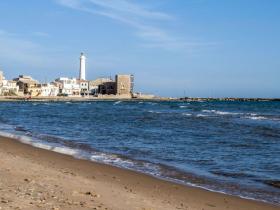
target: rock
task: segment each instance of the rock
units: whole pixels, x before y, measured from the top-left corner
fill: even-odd
[[[80,202],[80,206],[84,207],[86,204],[86,202],[82,201]]]
[[[93,196],[93,194],[89,191],[84,194],[88,195]]]
[[[266,184],[276,188],[280,188],[280,180],[272,180],[268,181],[265,181]]]

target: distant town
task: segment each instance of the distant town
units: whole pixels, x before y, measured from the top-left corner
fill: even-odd
[[[80,59],[79,78],[60,77],[48,83],[42,83],[30,76],[25,75],[21,75],[11,80],[5,78],[4,71],[0,71],[0,100],[75,100],[92,100],[96,99],[107,100],[128,100],[132,99],[149,100],[177,100],[190,102],[191,101],[196,101],[200,102],[205,101],[275,101],[280,101],[280,98],[237,98],[233,97],[219,98],[184,97],[178,98],[164,97],[160,97],[150,94],[145,94],[134,91],[134,74],[117,74],[113,80],[111,77],[103,77],[92,80],[87,80],[86,75],[86,56],[81,52]]]
[[[108,77],[98,78],[94,80],[86,80],[86,58],[83,52],[80,56],[80,63],[79,76],[78,78],[60,77],[51,82],[47,83],[41,83],[35,79],[30,76],[24,75],[19,75],[18,77],[11,80],[5,79],[3,71],[0,71],[0,96],[9,97],[20,97],[28,99],[35,98],[51,98],[60,97],[83,98],[88,98],[115,99],[147,98],[151,99],[155,97],[152,95],[146,95],[139,93],[134,93],[134,75],[130,74],[117,74],[114,80]]]

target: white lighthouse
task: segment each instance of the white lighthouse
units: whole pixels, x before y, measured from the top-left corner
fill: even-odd
[[[81,53],[80,60],[80,72],[79,79],[82,80],[86,80],[86,58],[84,54],[85,53]]]

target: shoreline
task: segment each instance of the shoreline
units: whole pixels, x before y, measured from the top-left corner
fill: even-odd
[[[208,102],[215,101],[236,102],[265,102],[269,101],[274,102],[279,102],[280,98],[235,98],[231,97],[217,98],[192,97],[180,98],[162,97],[146,98],[145,97],[141,98],[128,98],[124,97],[112,96],[108,95],[110,96],[98,97],[44,97],[32,97],[32,98],[16,96],[15,97],[9,96],[0,96],[0,102],[19,102],[23,101],[38,102],[81,102],[102,101],[163,101],[196,102]]]
[[[0,196],[4,196],[2,191],[5,187],[5,182],[1,181],[6,179],[7,185],[11,185],[9,178],[11,176],[3,176],[3,172],[8,168],[13,177],[17,177],[20,172],[17,172],[18,162],[32,167],[25,167],[25,179],[32,180],[33,175],[49,177],[34,181],[35,186],[38,182],[47,185],[51,188],[43,193],[45,197],[51,191],[55,189],[57,184],[61,189],[64,201],[70,198],[76,202],[87,202],[82,205],[70,205],[61,201],[53,201],[53,198],[49,198],[52,202],[54,206],[59,206],[59,209],[89,209],[96,204],[88,200],[89,197],[95,201],[102,200],[102,207],[95,206],[98,209],[196,209],[227,209],[242,210],[257,209],[261,210],[272,209],[280,209],[280,207],[259,201],[249,200],[221,193],[214,192],[196,187],[182,185],[154,177],[146,174],[86,160],[77,159],[72,156],[38,148],[22,143],[17,140],[5,137],[0,137],[0,162],[2,166],[0,172]],[[71,182],[71,186],[76,187],[85,194],[95,194],[89,190],[93,188],[97,197],[82,195],[77,196],[69,195],[69,191],[74,189],[67,189],[68,179],[70,178]],[[36,209],[40,208],[28,203],[20,209]],[[112,198],[117,200],[126,198],[127,203],[111,202]],[[0,207],[5,207],[9,204],[20,202],[16,200],[6,203],[0,203]],[[51,184],[55,177],[60,177],[58,182],[52,188]],[[12,193],[10,196],[12,200],[17,196]],[[14,162],[10,160],[14,157],[19,161]],[[33,172],[40,167],[39,173]],[[67,168],[67,173],[61,172]],[[86,185],[80,184],[78,182],[87,183]],[[24,186],[26,181],[22,181]],[[45,205],[41,203],[37,205]]]

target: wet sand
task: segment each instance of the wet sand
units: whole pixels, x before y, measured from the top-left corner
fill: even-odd
[[[171,210],[175,209],[196,210],[272,210],[280,209],[280,207],[227,195],[213,192],[197,188],[185,186],[162,180],[143,174],[102,164],[76,159],[70,156],[65,155],[33,147],[8,138],[0,137],[0,210],[19,209],[31,210],[36,209],[56,210],[61,209],[70,210],[89,209],[150,210],[162,209]]]

